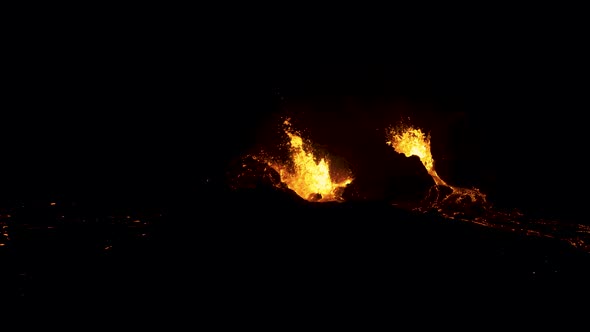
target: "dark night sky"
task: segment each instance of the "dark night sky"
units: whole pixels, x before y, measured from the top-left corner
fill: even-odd
[[[526,194],[545,191],[539,178],[547,178],[548,191],[577,189],[582,178],[583,136],[585,125],[581,114],[586,108],[583,57],[575,35],[532,33],[528,30],[473,32],[458,36],[428,31],[396,31],[380,35],[337,33],[331,30],[304,34],[268,32],[263,28],[208,32],[203,27],[166,20],[162,24],[127,24],[123,21],[115,27],[86,25],[76,30],[72,24],[50,29],[32,28],[22,34],[14,48],[7,102],[2,113],[2,195],[7,198],[50,195],[120,195],[127,197],[189,191],[204,178],[216,176],[228,161],[256,144],[261,126],[291,104],[310,105],[312,122],[322,103],[337,104],[329,113],[337,114],[345,108],[346,100],[355,102],[344,118],[363,126],[391,118],[387,106],[404,103],[408,112],[426,120],[429,114],[447,124],[445,141],[454,144],[450,151],[460,161],[449,170],[459,173],[472,166],[486,166],[486,170],[471,176],[473,181],[494,182],[498,188],[518,180],[517,190],[539,186]]]

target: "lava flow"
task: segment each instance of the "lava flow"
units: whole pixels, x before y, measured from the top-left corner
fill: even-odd
[[[590,252],[590,227],[582,224],[569,223],[561,221],[529,218],[516,209],[506,211],[494,208],[486,199],[486,195],[482,193],[476,188],[462,188],[449,185],[439,177],[434,168],[434,162],[430,148],[430,135],[425,134],[422,130],[403,124],[396,127],[390,127],[387,131],[387,144],[393,147],[395,151],[408,157],[413,156],[418,156],[435,183],[426,200],[414,210],[424,212],[435,210],[446,218],[466,221],[485,226],[524,233],[528,235],[560,239],[579,249]]]
[[[451,186],[441,179],[434,168],[434,162],[430,148],[430,135],[423,132],[419,129],[404,125],[397,127],[390,127],[387,131],[388,139],[386,143],[394,148],[395,151],[406,156],[418,156],[429,174],[433,179],[436,185],[433,189],[435,190],[435,197],[431,204],[434,208],[440,208],[451,203],[464,205],[467,203],[478,203],[479,207],[487,208],[486,195],[482,193],[476,188],[470,189]]]
[[[280,175],[280,183],[285,185],[304,199],[315,202],[342,201],[342,194],[347,185],[351,183],[353,179],[350,170],[345,167],[341,167],[335,166],[333,162],[326,157],[318,157],[317,151],[314,151],[313,145],[309,140],[302,138],[300,133],[292,129],[289,118],[283,122],[284,132],[288,138],[284,146],[288,148],[288,156],[287,160],[275,157],[262,153],[257,156],[250,156],[255,160],[259,161],[269,166]]]

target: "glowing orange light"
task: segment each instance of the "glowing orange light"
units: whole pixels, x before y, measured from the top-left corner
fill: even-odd
[[[279,173],[281,181],[303,198],[312,201],[337,201],[342,200],[342,194],[345,187],[352,182],[353,179],[349,170],[335,167],[332,165],[330,160],[324,157],[320,158],[314,154],[313,148],[311,142],[302,138],[300,134],[292,129],[289,119],[283,122],[285,134],[288,136],[287,147],[288,145],[290,161],[286,162],[282,162],[272,158],[263,158],[267,164]]]
[[[422,132],[422,130],[411,127],[399,126],[401,127],[392,127],[388,129],[389,140],[385,143],[392,146],[396,152],[406,155],[407,157],[414,156],[418,156],[428,172],[431,176],[437,185],[442,185],[447,186],[447,184],[439,177],[434,168],[434,161],[430,149],[430,135]]]
[[[486,199],[486,195],[482,193],[476,188],[470,189],[451,186],[441,179],[434,168],[434,161],[431,153],[430,144],[430,135],[425,133],[420,129],[407,125],[401,124],[396,127],[389,127],[386,133],[387,137],[386,144],[392,146],[396,152],[403,154],[408,157],[413,156],[417,156],[425,167],[430,176],[432,177],[437,187],[445,187],[450,189],[449,194],[444,194],[432,203],[432,207],[439,208],[444,205],[455,204],[464,205],[467,203],[472,203],[479,202],[485,210],[489,207]],[[448,213],[451,217],[457,211],[453,211]],[[446,212],[442,210],[438,212]]]

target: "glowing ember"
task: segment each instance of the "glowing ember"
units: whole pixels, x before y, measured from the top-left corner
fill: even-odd
[[[284,121],[284,131],[289,139],[287,143],[289,152],[289,162],[283,162],[270,158],[262,158],[262,160],[279,173],[281,181],[303,198],[312,201],[337,201],[342,200],[342,194],[345,187],[353,181],[349,170],[333,166],[328,158],[318,158],[313,152],[312,144],[308,141],[303,139],[300,134],[293,130],[288,119]]]

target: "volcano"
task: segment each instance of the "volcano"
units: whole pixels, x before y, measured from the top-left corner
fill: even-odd
[[[247,307],[253,299],[271,303],[297,303],[320,298],[328,302],[355,303],[383,298],[411,299],[415,297],[430,299],[457,297],[473,303],[515,294],[561,294],[564,301],[587,290],[590,277],[589,227],[581,221],[561,220],[552,216],[528,215],[525,210],[494,205],[496,196],[486,196],[486,188],[462,185],[469,182],[444,168],[445,160],[453,159],[452,151],[437,146],[436,136],[410,122],[398,123],[399,116],[359,118],[356,112],[290,113],[288,117],[271,117],[272,128],[256,127],[271,133],[248,136],[233,133],[244,148],[214,149],[215,153],[203,155],[195,185],[181,191],[177,185],[165,188],[170,195],[163,203],[131,207],[120,202],[113,207],[95,202],[90,205],[62,200],[26,202],[1,211],[2,239],[0,250],[5,268],[0,275],[2,283],[13,285],[7,293],[9,301],[31,303],[56,298],[82,303],[113,302],[153,305],[189,297],[214,308]]]
[[[381,191],[379,200],[414,211],[425,213],[435,213],[446,219],[459,220],[483,226],[497,228],[533,236],[558,239],[590,254],[590,232],[587,224],[562,221],[561,223],[553,219],[527,215],[515,207],[509,209],[495,206],[480,189],[473,187],[469,188],[450,185],[437,173],[431,147],[431,139],[429,134],[404,122],[394,126],[390,126],[385,129],[386,144],[394,149],[396,158],[387,171],[396,174],[409,185],[404,186],[399,183],[385,182],[390,187],[387,196]],[[315,202],[354,200],[372,200],[370,190],[360,194],[359,187],[354,185],[352,169],[333,169],[327,159],[314,156],[313,144],[310,139],[303,140],[300,133],[294,133],[288,118],[283,123],[284,127],[287,155],[287,163],[265,153],[247,156],[252,166],[243,158],[241,162],[241,168],[230,171],[230,185],[238,189],[245,185],[244,178],[253,178],[247,186],[252,187],[264,180],[264,185],[294,192],[305,200]],[[334,180],[334,174],[339,174],[341,180]],[[359,183],[363,182],[363,176],[359,176]],[[384,158],[377,164],[384,165]],[[382,176],[379,180],[383,181],[387,178]]]
[[[17,158],[5,171],[8,176],[5,197],[10,197],[0,212],[0,255],[3,265],[0,276],[8,301],[34,303],[58,298],[71,303],[128,303],[156,306],[194,301],[214,312],[253,306],[256,300],[271,304],[282,303],[375,303],[379,300],[437,299],[448,306],[448,299],[463,295],[464,303],[525,292],[544,296],[549,293],[580,296],[590,281],[589,228],[584,200],[576,193],[584,176],[580,161],[581,131],[569,130],[574,119],[537,117],[520,120],[512,116],[515,107],[499,113],[503,102],[468,104],[473,100],[492,100],[493,93],[466,100],[463,106],[451,99],[423,96],[452,82],[445,80],[437,87],[405,81],[382,84],[357,76],[307,80],[302,72],[302,79],[275,83],[279,87],[263,93],[241,81],[239,89],[219,89],[201,105],[197,120],[183,115],[189,102],[172,98],[180,94],[171,86],[157,101],[163,112],[137,123],[135,112],[120,122],[116,111],[100,121],[102,128],[69,130],[65,115],[53,120],[59,127],[42,126],[40,143],[8,146]],[[17,142],[29,126],[3,133],[6,142]],[[137,97],[157,91],[137,88]],[[80,138],[81,147],[69,143],[72,137]],[[53,160],[47,169],[40,167],[48,160]],[[355,73],[338,69],[334,73]]]

